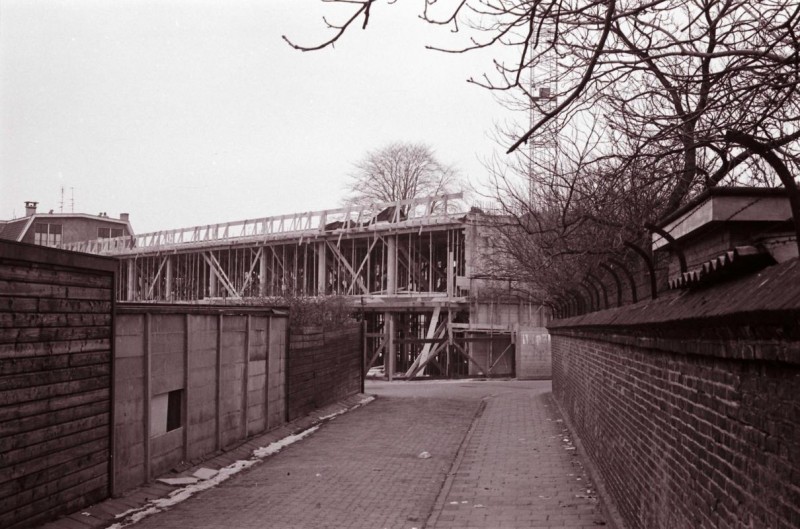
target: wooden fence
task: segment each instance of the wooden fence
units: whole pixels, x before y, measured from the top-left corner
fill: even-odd
[[[80,508],[106,497],[110,491],[109,459],[111,436],[111,380],[115,260],[66,252],[30,245],[0,241],[0,500],[0,526],[9,529],[38,523]]]

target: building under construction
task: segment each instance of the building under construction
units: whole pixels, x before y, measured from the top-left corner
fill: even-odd
[[[549,315],[543,306],[506,294],[498,294],[497,283],[478,270],[490,236],[479,212],[466,212],[459,194],[254,219],[164,231],[65,245],[67,249],[112,256],[120,260],[116,291],[120,301],[189,302],[325,295],[346,296],[365,322],[365,361],[368,370],[375,365],[390,380],[398,376],[549,376],[549,349],[544,326]]]

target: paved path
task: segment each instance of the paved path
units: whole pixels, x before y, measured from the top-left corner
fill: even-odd
[[[603,526],[604,520],[587,479],[550,398],[550,382],[493,381],[368,383],[367,392],[379,396],[375,402],[329,422],[309,437],[213,489],[204,492],[132,526],[136,529],[204,528],[358,528],[565,527],[574,528]],[[423,450],[431,454],[430,459],[417,457]]]
[[[509,384],[498,388],[486,401],[486,406],[468,435],[462,457],[455,462],[451,480],[446,485],[436,509],[430,518],[428,527],[443,528],[481,527],[502,528],[530,527],[557,528],[597,527],[607,524],[596,502],[595,491],[584,471],[568,432],[561,421],[548,391],[540,384],[532,390],[521,384]]]

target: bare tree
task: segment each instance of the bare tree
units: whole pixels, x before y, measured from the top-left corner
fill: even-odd
[[[594,118],[603,120],[608,135],[633,138],[631,152],[603,152],[603,156],[616,156],[621,166],[643,156],[655,160],[675,158],[664,214],[675,209],[697,188],[717,184],[753,157],[753,152],[725,137],[728,130],[749,135],[779,151],[792,163],[798,158],[797,140],[800,136],[800,109],[796,92],[800,82],[800,5],[794,0],[652,0],[648,2],[623,2],[615,0],[442,0],[435,2],[420,0],[420,16],[429,23],[447,27],[467,38],[442,51],[461,53],[480,48],[498,48],[493,70],[469,81],[502,94],[517,93],[523,100],[523,107],[534,107],[539,118],[515,135],[507,151],[515,151],[555,118],[566,124],[580,122],[586,110],[591,108]],[[351,15],[340,22],[325,20],[333,36],[314,46],[303,46],[286,39],[293,47],[307,51],[332,45],[356,24],[365,29],[377,9],[385,7],[375,0],[325,0],[352,6]],[[552,89],[552,104],[541,97],[538,87]],[[554,60],[557,68],[542,68],[545,62]],[[529,72],[537,72],[538,77],[530,79]]]
[[[502,131],[501,138],[511,156],[493,163],[494,193],[506,212],[505,251],[514,259],[521,275],[538,279],[556,289],[586,272],[603,256],[633,240],[643,246],[648,236],[644,226],[676,210],[695,194],[710,186],[747,182],[773,186],[778,180],[790,191],[797,219],[800,201],[793,176],[800,168],[800,5],[794,0],[652,0],[641,3],[612,0],[420,0],[420,15],[426,22],[446,27],[467,38],[442,51],[458,54],[481,48],[497,50],[491,70],[469,80],[501,95],[513,105],[536,116],[516,129]],[[326,0],[351,5],[353,15],[339,23],[325,21],[334,32],[330,39],[312,48],[289,43],[305,50],[333,45],[355,24],[365,28],[379,6],[375,0]],[[561,134],[546,165],[532,155],[531,142],[546,142],[555,129]]]
[[[433,150],[425,144],[396,142],[365,154],[364,158],[357,162],[349,183],[350,195],[346,200],[349,204],[366,204],[378,202],[388,202],[443,194],[453,192],[458,184],[458,175],[455,169],[438,161]]]

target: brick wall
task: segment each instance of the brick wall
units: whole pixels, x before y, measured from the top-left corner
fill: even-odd
[[[654,301],[552,322],[553,394],[604,482],[608,496],[629,528],[664,529],[691,527],[800,528],[800,377],[800,266],[796,260],[766,269],[755,276],[693,292],[672,293]]]
[[[362,356],[361,329],[358,324],[333,331],[323,331],[321,327],[308,327],[291,330],[289,344],[288,375],[288,383],[289,421],[302,416],[315,409],[345,398],[361,391],[362,371]]]
[[[0,528],[27,527],[76,510],[108,496],[110,483],[109,476],[113,292],[115,261],[29,245],[0,241]]]

